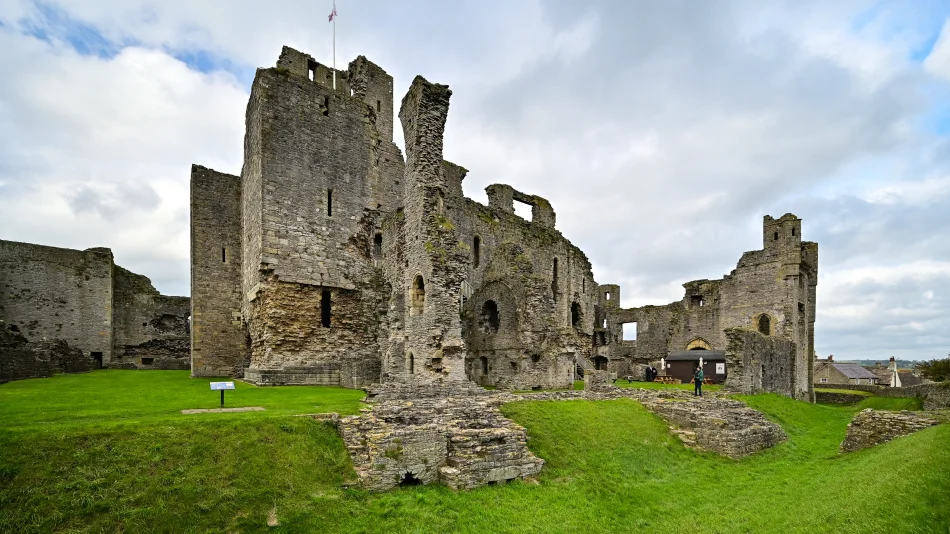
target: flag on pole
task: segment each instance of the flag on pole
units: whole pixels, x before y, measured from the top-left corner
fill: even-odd
[[[332,10],[329,16],[328,22],[332,22],[337,15],[336,7],[335,6],[335,2],[332,9]]]

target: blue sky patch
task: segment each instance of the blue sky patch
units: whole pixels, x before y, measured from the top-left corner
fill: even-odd
[[[244,65],[239,65],[227,58],[209,51],[200,49],[194,50],[174,50],[166,49],[165,52],[187,65],[190,69],[205,73],[217,71],[223,71],[233,74],[241,84],[249,89],[253,80],[255,69]]]
[[[26,19],[19,21],[20,28],[23,33],[50,43],[59,41],[67,44],[82,55],[91,55],[103,58],[113,58],[126,44],[116,43],[108,39],[95,27],[86,23],[73,18],[61,8],[38,2],[34,2],[34,7],[39,16],[35,19]]]

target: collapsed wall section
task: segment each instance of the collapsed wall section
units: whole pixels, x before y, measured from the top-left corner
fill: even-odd
[[[198,165],[192,165],[191,177],[191,373],[193,377],[242,376],[247,363],[247,345],[241,310],[242,222],[242,190],[240,177],[218,172]]]
[[[117,265],[113,268],[113,307],[114,355],[110,367],[137,369],[186,369],[190,368],[189,357],[191,303],[189,297],[165,296],[158,292],[147,277],[133,273]]]

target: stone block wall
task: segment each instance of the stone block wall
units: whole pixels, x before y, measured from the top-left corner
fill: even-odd
[[[728,390],[745,394],[768,392],[777,393],[794,399],[811,401],[813,392],[809,384],[795,384],[793,371],[796,358],[796,346],[792,341],[763,335],[755,331],[738,328],[725,329],[727,341],[726,350],[726,362],[728,374],[724,387]]]
[[[242,255],[241,227],[242,221],[240,177],[218,172],[195,164],[191,172],[191,296],[191,376],[241,376],[247,364],[248,350],[241,309],[242,305],[241,277]]]
[[[840,452],[852,452],[883,443],[899,438],[940,423],[941,419],[917,412],[903,411],[898,412],[866,409],[858,413],[848,427],[846,436],[840,447]]]
[[[110,367],[149,369],[188,369],[190,365],[189,339],[190,335],[190,298],[161,295],[153,286],[147,277],[133,273],[119,266],[115,266],[113,272],[113,324],[115,352]]]
[[[83,251],[0,240],[0,320],[5,321],[9,328],[15,328],[29,340],[61,339],[79,348],[87,355],[97,354],[104,366],[110,364],[113,353],[112,324],[113,320],[112,297],[113,256],[109,249],[96,248]]]

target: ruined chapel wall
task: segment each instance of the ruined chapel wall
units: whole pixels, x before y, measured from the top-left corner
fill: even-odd
[[[14,326],[31,341],[39,341],[44,338],[61,339],[81,349],[87,356],[94,352],[101,352],[103,365],[108,365],[112,358],[112,282],[113,258],[110,249],[96,248],[82,251],[0,240],[0,319],[6,322],[7,327]]]
[[[192,376],[241,376],[248,357],[241,312],[242,300],[242,210],[241,206],[242,190],[241,178],[193,164],[191,176],[191,366]]]
[[[119,266],[114,266],[113,301],[114,354],[111,367],[174,369],[188,369],[190,353],[189,347],[190,329],[188,318],[191,313],[190,298],[161,295],[153,286],[147,277],[133,273]]]

